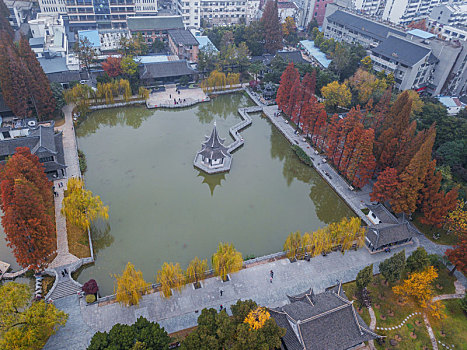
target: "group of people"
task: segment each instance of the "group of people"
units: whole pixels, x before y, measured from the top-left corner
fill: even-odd
[[[53,189],[54,197],[58,197],[59,195],[57,191],[55,190],[55,186],[53,186]],[[58,183],[58,188],[62,188],[64,187],[63,182],[59,182],[61,183]]]

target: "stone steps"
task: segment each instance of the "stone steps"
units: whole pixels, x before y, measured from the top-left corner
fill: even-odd
[[[56,300],[67,296],[77,294],[77,292],[81,290],[81,288],[75,283],[70,279],[68,280],[63,280],[58,282],[50,297],[52,300]]]

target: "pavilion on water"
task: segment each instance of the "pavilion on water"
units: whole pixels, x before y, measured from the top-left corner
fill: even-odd
[[[227,147],[223,144],[225,140],[219,137],[216,127],[216,122],[214,126],[210,136],[206,136],[205,142],[202,145],[202,149],[195,155],[194,165],[198,168],[210,174],[229,171],[232,157]]]

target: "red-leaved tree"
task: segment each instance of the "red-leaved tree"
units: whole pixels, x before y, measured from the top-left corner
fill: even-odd
[[[15,153],[8,161],[2,170],[0,187],[1,195],[0,207],[4,213],[2,223],[8,244],[12,248],[16,259],[21,266],[39,268],[45,265],[48,257],[56,250],[56,237],[53,217],[54,213],[52,197],[51,184],[47,179],[42,166],[37,156],[31,154],[28,148],[17,148]]]
[[[279,108],[285,112],[289,110],[289,103],[292,89],[295,82],[298,77],[299,79],[299,73],[298,71],[291,62],[286,68],[282,74],[281,77],[280,85],[277,92],[276,99],[277,104]]]
[[[102,62],[102,67],[105,72],[111,77],[113,78],[118,76],[122,74],[121,63],[121,57],[115,57],[109,56],[106,61]]]
[[[380,173],[375,184],[374,184],[372,192],[370,193],[370,197],[371,201],[383,202],[392,200],[400,184],[397,173],[397,170],[393,168],[387,168]]]

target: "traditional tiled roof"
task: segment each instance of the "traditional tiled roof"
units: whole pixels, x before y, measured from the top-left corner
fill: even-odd
[[[172,30],[169,30],[168,33],[171,38],[176,45],[191,45],[198,46],[199,44],[198,42],[191,32],[187,30],[181,29],[176,29]]]
[[[134,17],[128,17],[127,20],[128,27],[130,31],[162,31],[172,29],[184,29],[183,21],[181,16],[136,16]]]
[[[398,224],[399,222],[388,210],[383,204],[379,203],[380,204],[372,205],[368,205],[368,207],[378,218],[382,223],[393,224]]]
[[[196,71],[189,67],[186,60],[179,60],[175,61],[159,62],[143,64],[140,70],[140,79],[155,79],[169,77],[174,77],[186,75],[191,75],[196,73]]]
[[[204,157],[210,159],[222,159],[226,157],[230,157],[228,150],[228,148],[223,145],[224,139],[219,138],[217,131],[215,123],[210,136],[208,138],[206,135],[206,141],[203,143],[201,151],[199,153]]]
[[[338,23],[342,25],[347,28],[351,29],[359,33],[377,40],[381,41],[388,36],[389,33],[392,33],[403,36],[406,35],[402,31],[389,27],[363,17],[339,10],[337,10],[332,14],[327,17],[327,21]]]
[[[73,71],[69,71],[57,72],[47,74],[47,78],[48,78],[50,82],[61,83],[69,83],[73,81],[80,81],[81,79],[80,73],[77,69]]]
[[[367,228],[366,237],[375,248],[378,248],[388,244],[393,243],[407,239],[413,237],[414,231],[408,222],[405,222],[397,224],[387,224],[383,223],[372,227]]]
[[[302,56],[300,51],[278,51],[275,56],[278,56],[285,60],[285,61],[289,63],[291,62],[295,64],[302,63],[308,63]]]
[[[54,161],[43,162],[46,173],[60,169],[65,169],[66,167],[64,157],[62,138],[62,133],[54,134],[54,126],[53,123],[49,126],[41,125],[29,129],[29,135],[24,137],[20,137],[2,140],[0,142],[0,156],[4,157],[13,155],[16,151],[16,147],[27,147],[30,149],[31,153],[37,155],[39,159],[51,156],[55,157]]]
[[[410,66],[412,66],[420,61],[424,58],[431,53],[431,49],[425,47],[410,41],[394,36],[390,36],[382,41],[377,47],[372,49],[372,52],[386,57],[397,62]]]
[[[340,284],[336,288],[316,295],[310,290],[298,296],[290,297],[291,303],[277,309],[270,309],[271,315],[279,326],[286,329],[286,333],[282,340],[286,350],[318,350],[325,349],[342,350],[351,348],[371,339],[377,339],[379,335],[371,331],[354,309],[353,303],[347,300]]]

